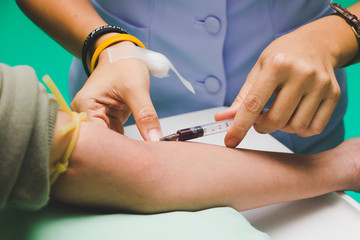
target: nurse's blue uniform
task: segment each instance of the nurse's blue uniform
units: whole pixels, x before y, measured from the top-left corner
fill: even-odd
[[[245,81],[247,75],[255,63],[264,48],[276,38],[320,17],[330,14],[332,10],[329,6],[329,0],[199,0],[91,0],[92,4],[103,19],[109,24],[121,26],[140,39],[148,49],[160,52],[166,55],[184,77],[192,83],[196,92],[196,96],[186,89],[174,74],[162,79],[152,78],[150,91],[152,100],[159,117],[162,117],[215,107],[231,105]],[[330,121],[322,134],[307,138],[302,138],[296,135],[277,131],[271,134],[296,153],[312,153],[322,151],[334,147],[343,141],[344,135],[343,117],[345,112],[347,103],[346,78],[344,69],[336,69],[336,76],[342,91],[341,98]],[[73,98],[87,79],[79,59],[74,59],[70,72],[69,86],[70,94]]]

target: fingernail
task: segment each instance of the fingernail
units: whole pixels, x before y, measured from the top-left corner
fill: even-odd
[[[240,143],[239,139],[232,137],[226,140],[226,146],[229,147],[234,148]]]
[[[163,136],[160,130],[158,129],[153,129],[148,132],[148,136],[151,142],[152,141],[159,141],[160,138],[163,137]]]

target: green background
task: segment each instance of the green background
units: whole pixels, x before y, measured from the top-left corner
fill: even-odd
[[[29,20],[19,9],[14,1],[8,0],[2,0],[0,4],[0,62],[5,63],[12,66],[17,65],[31,65],[36,71],[39,78],[48,73],[60,89],[67,101],[70,102],[67,86],[68,72],[72,58],[72,55],[65,50]],[[358,111],[358,104],[360,99],[360,95],[358,91],[360,88],[360,83],[359,79],[360,73],[360,65],[355,65],[347,68],[348,80],[349,105],[345,117],[346,139],[354,137],[360,136],[360,129],[358,124],[358,120],[360,116],[360,111]],[[340,0],[336,2],[347,7],[358,1],[352,0]],[[349,194],[358,201],[360,202],[360,194],[350,192]]]

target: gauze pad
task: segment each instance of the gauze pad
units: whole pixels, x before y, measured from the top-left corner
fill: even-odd
[[[169,70],[172,69],[186,88],[194,94],[196,93],[193,88],[191,83],[182,77],[167,57],[160,53],[146,49],[141,48],[133,45],[122,45],[106,49],[110,62],[114,62],[125,59],[133,58],[137,58],[145,61],[151,74],[155,77],[162,78],[168,76]]]

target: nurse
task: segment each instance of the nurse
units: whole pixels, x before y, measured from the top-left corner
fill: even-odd
[[[343,117],[346,109],[347,99],[345,70],[338,68],[354,62],[358,51],[358,42],[350,24],[341,16],[329,15],[334,12],[327,0],[312,1],[306,0],[289,1],[285,0],[265,1],[257,0],[229,1],[187,0],[175,1],[157,0],[92,0],[88,1],[18,0],[18,4],[30,18],[76,57],[70,69],[69,90],[73,98],[72,107],[78,111],[86,111],[92,121],[123,133],[123,126],[131,112],[144,140],[156,140],[162,135],[158,118],[193,111],[220,106],[231,106],[227,110],[216,115],[215,120],[236,118],[225,138],[225,144],[229,147],[236,147],[252,125],[260,133],[270,133],[294,152],[303,153],[314,153],[335,147],[343,141],[344,133]],[[139,39],[151,50],[163,53],[170,59],[179,71],[194,87],[196,94],[189,92],[172,74],[167,78],[150,80],[146,63],[137,59],[129,59],[110,63],[106,50],[100,54],[97,66],[88,79],[80,60],[83,43],[88,34],[96,28],[108,24],[120,26]],[[102,42],[117,33],[109,33],[98,38],[91,48],[95,50]],[[360,16],[360,3],[348,8],[351,13]],[[111,45],[108,49],[134,44],[125,41]]]

